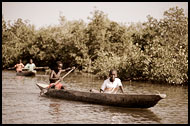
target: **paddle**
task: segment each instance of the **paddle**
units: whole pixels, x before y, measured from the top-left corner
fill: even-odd
[[[33,69],[38,70],[46,70],[50,68],[48,67],[36,67]]]
[[[69,74],[75,69],[75,67],[73,68],[69,71],[62,77],[60,78],[62,79],[60,79],[54,83],[53,84],[52,86],[57,84],[58,83]]]
[[[54,83],[53,82],[53,86],[52,84],[48,89],[48,87],[41,90],[40,94],[43,93],[43,94],[47,92],[49,88],[50,88],[58,83],[69,74],[76,68],[74,67],[69,71],[62,77],[57,81]]]
[[[10,67],[6,69],[11,70],[15,69],[15,67],[14,67]]]

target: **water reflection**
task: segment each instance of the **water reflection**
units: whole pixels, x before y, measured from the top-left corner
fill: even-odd
[[[113,120],[117,118],[118,119],[120,119],[120,124],[121,122],[123,123],[127,123],[129,122],[129,118],[138,120],[138,118],[140,123],[144,122],[147,123],[149,122],[160,123],[161,119],[160,117],[159,117],[153,112],[149,109],[132,108],[127,108],[115,107],[109,106],[107,107],[103,107],[103,111],[108,111],[112,113],[113,115]],[[122,118],[123,116],[123,120]],[[137,121],[136,123],[138,123]]]
[[[22,80],[24,77],[25,76],[15,76],[15,79]]]
[[[160,124],[162,119],[154,113],[151,109],[129,108],[117,107],[101,105],[93,104],[85,103],[87,102],[73,101],[60,99],[56,99],[48,97],[45,98],[47,98],[51,101],[49,105],[49,111],[48,109],[49,114],[53,116],[54,123],[64,123],[64,120],[67,120],[67,124],[68,122],[75,123],[84,123],[82,122],[89,123],[103,123],[116,124],[131,123],[142,124],[150,124],[148,123]],[[94,120],[95,117],[98,120]],[[84,118],[86,119],[84,122]]]
[[[58,123],[60,120],[59,119],[61,115],[60,110],[61,104],[59,103],[51,103],[50,102],[49,107],[50,108],[48,112],[51,116],[52,114],[53,119],[52,117],[53,122]]]
[[[49,107],[53,109],[53,111],[50,111],[50,114],[59,114],[60,106],[60,104],[58,103],[51,103],[50,102]]]

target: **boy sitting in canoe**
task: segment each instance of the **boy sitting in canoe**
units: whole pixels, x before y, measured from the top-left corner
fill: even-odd
[[[35,64],[34,64],[32,59],[30,59],[30,63],[27,63],[25,67],[23,68],[29,71],[36,72],[34,69],[36,68]]]
[[[111,93],[115,94],[118,92],[119,88],[123,94],[124,92],[123,87],[120,79],[115,77],[117,77],[117,71],[115,70],[110,70],[109,77],[109,78],[105,80],[101,87],[100,92],[101,93],[102,92],[107,93]]]
[[[124,92],[123,87],[120,79],[115,77],[117,77],[117,71],[112,69],[113,70],[110,70],[109,74],[109,78],[105,80],[100,89],[100,93],[110,93],[115,94],[118,92],[119,88],[123,94]],[[97,91],[93,89],[94,90],[90,90],[90,92],[97,92],[95,93],[99,92]]]
[[[51,70],[49,78],[50,84],[48,87],[49,88],[62,89],[66,89],[66,87],[62,84],[59,82],[57,81],[63,79],[61,77],[61,73],[66,71],[72,68],[62,69],[63,65],[61,61],[57,61],[56,64],[55,68],[53,65],[53,67],[51,66],[50,68]]]
[[[16,72],[22,72],[22,70],[24,67],[24,66],[21,59],[20,58],[19,63],[17,63],[14,67],[16,68]]]

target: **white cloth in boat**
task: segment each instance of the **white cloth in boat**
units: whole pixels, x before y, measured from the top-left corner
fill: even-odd
[[[101,87],[101,88],[104,92],[105,93],[113,93],[113,94],[117,93],[117,92],[119,88],[119,86],[122,86],[121,80],[119,78],[115,78],[114,82],[112,82],[111,83],[110,78],[109,78],[105,80]]]

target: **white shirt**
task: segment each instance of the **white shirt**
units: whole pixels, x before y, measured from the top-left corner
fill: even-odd
[[[115,78],[114,82],[112,82],[111,83],[110,78],[109,78],[105,80],[101,87],[101,88],[104,92],[105,93],[115,93],[113,94],[117,93],[117,92],[119,88],[119,86],[122,86],[121,80],[119,78]]]
[[[36,67],[34,63],[30,64],[29,62],[24,68],[29,69],[29,71],[33,71],[35,67]]]

